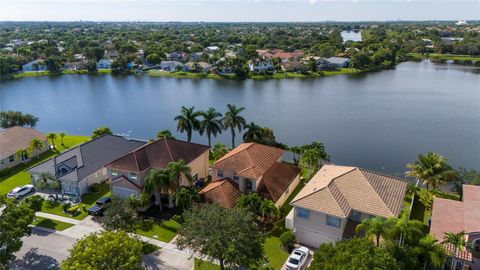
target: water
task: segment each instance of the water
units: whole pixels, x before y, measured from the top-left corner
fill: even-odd
[[[18,110],[36,115],[40,118],[37,128],[43,132],[57,131],[87,135],[96,127],[107,125],[116,133],[124,134],[134,138],[153,138],[158,130],[165,129],[175,130],[174,116],[178,114],[182,105],[191,106],[204,110],[212,106],[223,112],[229,102],[246,108],[243,114],[247,120],[273,128],[278,141],[291,145],[302,145],[317,140],[323,141],[335,164],[353,165],[403,176],[406,163],[414,161],[418,153],[434,151],[449,157],[452,165],[480,169],[480,75],[476,69],[453,65],[441,65],[424,62],[419,63],[407,62],[399,65],[395,70],[352,76],[339,76],[310,79],[267,80],[263,81],[198,80],[134,76],[117,77],[106,75],[99,76],[71,75],[52,78],[47,77],[27,78],[0,83],[0,110]],[[222,141],[230,146],[230,133],[226,132],[212,141]],[[194,142],[206,143],[207,139],[194,134]],[[176,138],[185,139],[186,135],[175,133]],[[237,144],[242,139],[237,136]]]
[[[349,41],[353,41],[357,42],[358,41],[362,41],[361,32],[347,31],[342,31],[341,34],[342,37],[344,42]]]

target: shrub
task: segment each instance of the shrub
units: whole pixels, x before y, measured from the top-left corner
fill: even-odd
[[[62,205],[62,208],[65,213],[67,213],[71,206],[71,204],[70,203],[66,203]]]
[[[294,234],[292,231],[288,230],[289,231],[283,232],[280,236],[280,241],[285,249],[290,250],[294,245],[296,239]]]
[[[47,201],[46,199],[46,204],[48,208],[53,208],[59,205],[59,202],[56,201],[52,199],[48,199]]]
[[[78,211],[81,205],[79,204],[72,206],[67,209],[67,212],[70,213],[74,213]]]
[[[94,184],[89,187],[89,191],[92,193],[97,193],[99,192],[101,188],[100,184],[96,183]]]
[[[4,177],[9,175],[11,171],[10,168],[6,168],[1,170],[0,171],[0,177]]]

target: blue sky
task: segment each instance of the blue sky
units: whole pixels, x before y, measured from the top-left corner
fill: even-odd
[[[106,21],[224,21],[228,22],[263,21],[343,21],[388,20],[450,20],[471,19],[480,20],[480,0],[441,1],[425,0],[384,0],[380,1],[352,0],[0,0],[0,20],[32,20],[36,21],[49,20],[62,21],[83,20]]]

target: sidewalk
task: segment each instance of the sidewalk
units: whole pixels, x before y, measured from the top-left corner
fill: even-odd
[[[72,224],[76,225],[80,223],[82,221],[74,219],[61,216],[47,213],[41,212],[36,212],[35,215],[39,217],[42,217],[56,220]]]

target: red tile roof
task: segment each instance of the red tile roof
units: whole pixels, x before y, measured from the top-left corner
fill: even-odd
[[[258,186],[257,191],[261,196],[271,200],[276,203],[280,197],[284,194],[286,190],[299,174],[301,169],[297,166],[290,164],[276,162],[276,163],[269,168],[264,174]]]
[[[209,183],[208,185],[199,192],[206,202],[211,203],[217,203],[226,208],[232,208],[235,206],[238,199],[241,195],[241,193],[238,189],[238,185],[235,182],[228,178],[223,179]]]

